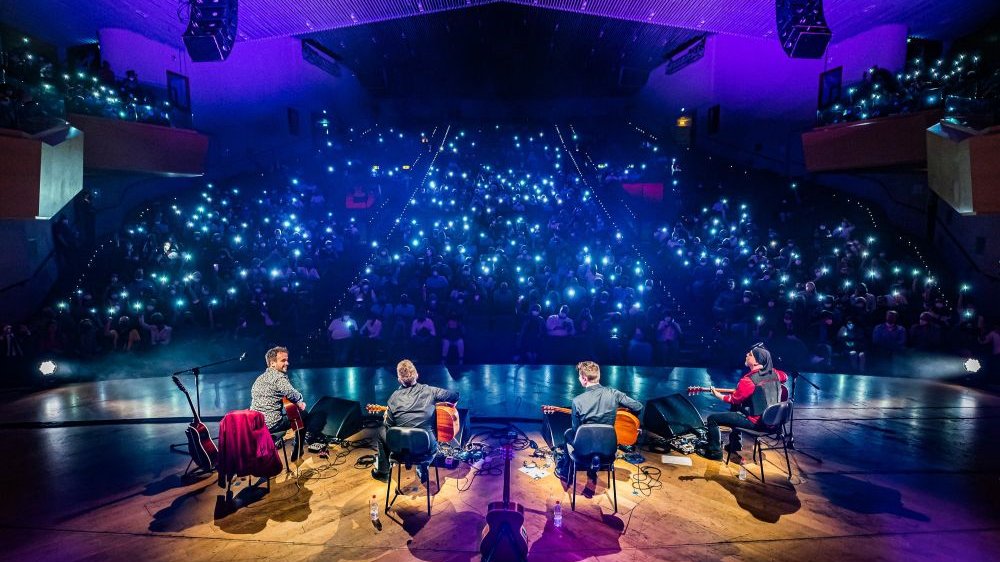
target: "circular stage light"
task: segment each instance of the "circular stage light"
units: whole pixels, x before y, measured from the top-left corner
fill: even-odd
[[[43,361],[39,366],[39,370],[41,374],[47,376],[51,375],[55,373],[57,369],[57,364],[52,361]]]
[[[967,360],[964,364],[967,371],[971,373],[975,373],[979,371],[981,367],[981,362],[977,359],[972,358]]]

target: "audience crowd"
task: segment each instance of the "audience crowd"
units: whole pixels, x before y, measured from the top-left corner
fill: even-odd
[[[98,62],[96,58],[79,60],[72,64],[62,64],[36,51],[30,39],[5,38],[6,42],[0,52],[0,128],[17,129],[33,134],[63,123],[67,113],[74,113],[163,125],[184,121],[183,115],[165,99],[165,89],[142,83],[134,70],[126,70],[123,76],[117,76],[108,61]]]
[[[935,273],[917,248],[894,236],[858,203],[729,166],[691,154],[669,158],[659,143],[631,132],[580,134],[572,127],[529,128],[494,125],[416,135],[364,132],[336,150],[336,167],[327,152],[307,165],[210,184],[190,197],[156,202],[114,236],[73,293],[55,301],[31,323],[6,329],[22,354],[89,356],[170,346],[177,336],[202,334],[304,345],[303,355],[321,364],[384,364],[406,355],[425,362],[560,363],[589,359],[627,365],[731,364],[741,358],[748,342],[765,341],[788,368],[887,372],[910,354],[939,352],[988,358],[995,369],[1000,333],[977,312],[972,287]],[[366,215],[349,215],[358,190],[376,194],[380,184],[401,204],[378,229],[367,217],[383,208],[364,197]],[[661,204],[637,204],[621,187],[630,182],[662,183],[666,194]],[[420,165],[387,165],[386,154],[416,156]],[[345,207],[329,185],[342,176]],[[362,172],[347,176],[329,175],[335,169],[354,167]],[[598,163],[591,154],[598,151],[609,158]]]
[[[909,113],[935,108],[943,108],[949,117],[960,120],[971,114],[995,115],[1000,108],[1000,68],[991,69],[982,63],[979,56],[960,53],[950,59],[927,60],[921,57],[916,57],[908,61],[904,70],[895,74],[887,69],[875,66],[867,70],[860,81],[843,85],[833,92],[834,98],[817,112],[819,124],[824,125],[870,119],[894,114]]]

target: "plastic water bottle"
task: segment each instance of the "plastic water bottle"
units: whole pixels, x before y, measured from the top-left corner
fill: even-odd
[[[747,478],[747,471],[744,465],[740,464],[740,469],[738,475],[738,479],[741,481],[745,481]]]
[[[553,523],[554,527],[559,528],[562,526],[562,509],[560,501],[556,501],[553,512]]]
[[[378,503],[376,499],[376,495],[372,495],[369,503],[370,505],[370,517],[372,521],[373,525],[377,531],[381,531],[381,523],[379,519],[379,510]]]

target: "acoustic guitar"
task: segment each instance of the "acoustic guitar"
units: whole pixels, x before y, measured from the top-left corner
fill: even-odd
[[[286,416],[289,421],[290,429],[294,431],[296,436],[294,443],[295,443],[291,458],[295,462],[304,451],[305,447],[304,431],[305,427],[300,410],[297,404],[283,397],[282,403]]]
[[[437,437],[439,443],[447,443],[452,441],[460,432],[460,420],[457,408],[457,404],[448,402],[440,402],[435,405]],[[370,414],[375,414],[387,412],[387,406],[374,404],[367,404],[366,411]]]
[[[711,393],[712,389],[713,389],[723,394],[731,394],[735,392],[735,389],[727,388],[721,388],[697,386],[690,386],[686,388],[689,396],[701,393]],[[783,384],[781,387],[781,401],[788,401],[788,390]]]
[[[215,468],[218,457],[218,449],[205,425],[201,420],[193,404],[188,391],[175,374],[172,378],[177,387],[185,394],[193,415],[193,420],[185,430],[188,443],[188,450],[193,462],[203,471],[212,472]]]
[[[487,525],[484,529],[480,544],[480,550],[483,562],[518,560],[526,560],[528,549],[527,533],[523,526],[524,520],[524,506],[510,500],[510,468],[513,452],[510,443],[506,443],[501,450],[505,461],[503,500],[488,503],[486,518]]]
[[[627,409],[623,408],[619,408],[616,413],[616,419],[614,425],[618,443],[619,445],[628,446],[634,445],[638,439],[640,428],[640,421],[636,415]],[[543,414],[560,413],[570,415],[572,412],[570,408],[556,406],[544,405],[541,407]]]
[[[730,394],[736,391],[735,389],[719,388],[712,387],[692,386],[688,386],[687,389],[687,394],[690,396],[695,395],[701,393],[710,393],[713,389],[723,394]]]

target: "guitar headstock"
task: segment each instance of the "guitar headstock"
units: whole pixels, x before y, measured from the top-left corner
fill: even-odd
[[[687,389],[687,394],[690,396],[695,395],[701,393],[711,392],[712,388],[711,387],[693,386],[689,386]]]
[[[186,393],[188,392],[187,390],[180,380],[176,375],[172,375],[172,379],[175,384],[182,392]]]
[[[376,404],[367,404],[366,409],[367,413],[372,414],[384,413],[388,409],[387,406],[384,406]]]

